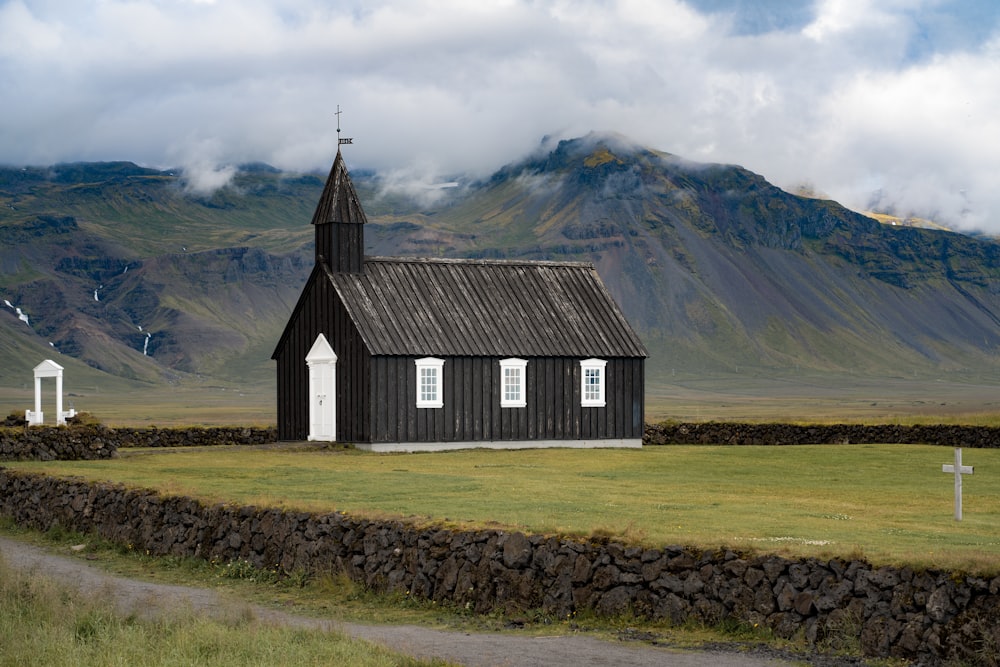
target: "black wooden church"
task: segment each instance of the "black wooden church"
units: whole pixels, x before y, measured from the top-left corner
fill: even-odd
[[[364,257],[364,214],[339,149],[312,220],[315,230],[315,265],[271,358],[277,361],[277,406],[279,439],[347,442],[375,451],[407,451],[481,447],[640,447],[643,432],[645,347],[622,315],[592,265],[583,263]]]

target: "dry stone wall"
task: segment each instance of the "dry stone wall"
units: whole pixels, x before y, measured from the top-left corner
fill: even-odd
[[[884,444],[924,444],[976,448],[1000,448],[1000,428],[956,425],[873,425],[851,424],[809,425],[778,423],[754,424],[727,422],[683,423],[646,424],[643,441],[644,445],[697,444],[728,445],[784,445],[873,443]]]
[[[233,505],[204,505],[196,500],[106,484],[52,478],[0,468],[0,514],[39,531],[56,526],[91,534],[156,555],[188,556],[225,561],[246,561],[260,568],[319,574],[342,572],[374,590],[399,592],[465,607],[479,613],[536,609],[561,617],[586,609],[605,616],[628,613],[680,623],[691,621],[713,624],[724,620],[765,625],[782,637],[800,637],[820,648],[859,645],[867,656],[910,658],[927,666],[956,660],[968,664],[994,664],[1000,642],[1000,578],[969,577],[949,572],[873,566],[862,560],[796,560],[724,550],[705,552],[674,546],[654,548],[587,542],[495,530],[466,531],[415,527],[399,521],[372,521],[337,513],[317,514]]]
[[[0,460],[87,460],[111,458],[120,448],[143,447],[183,447],[217,445],[254,445],[276,442],[277,436],[276,428],[224,427],[186,428],[110,428],[97,425],[60,427],[26,427],[0,428]]]
[[[106,436],[110,434],[103,429],[88,427],[83,428],[73,427],[22,427],[18,428],[0,428],[0,460],[88,460],[112,458],[118,448],[113,439]]]
[[[882,443],[915,443],[982,448],[1000,447],[1000,428],[950,425],[802,425],[777,423],[757,424],[715,422],[697,423],[674,423],[646,424],[643,445],[698,444],[727,445],[772,445]],[[0,427],[0,460],[81,460],[113,457],[118,449],[133,447],[180,447],[222,445],[256,445],[277,442],[276,428],[232,427],[179,428],[111,428],[98,425],[77,425],[65,427]]]

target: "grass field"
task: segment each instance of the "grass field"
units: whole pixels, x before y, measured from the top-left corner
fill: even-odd
[[[117,665],[169,666],[180,665],[210,665],[214,667],[243,667],[247,665],[356,665],[360,667],[419,666],[444,665],[441,661],[415,660],[367,642],[351,639],[337,632],[280,627],[259,623],[239,605],[234,605],[229,618],[215,619],[184,609],[178,609],[164,618],[146,618],[118,613],[110,601],[101,596],[88,596],[54,583],[44,576],[11,569],[0,559],[0,665],[45,665],[49,667],[77,667]]]
[[[885,424],[894,423],[1000,425],[1000,388],[995,379],[960,377],[927,377],[913,378],[859,377],[831,374],[805,374],[764,377],[749,374],[703,375],[696,378],[648,378],[646,389],[646,421],[653,422],[669,419],[694,422],[715,421],[756,422],[853,423]]]
[[[873,562],[930,566],[987,573],[1000,572],[1000,451],[965,449],[965,462],[977,471],[965,480],[964,521],[953,520],[953,478],[941,472],[941,464],[952,462],[951,448],[908,445],[844,445],[838,446],[762,447],[668,446],[629,450],[531,450],[510,452],[477,450],[430,454],[379,455],[340,450],[209,448],[198,450],[138,450],[111,461],[8,464],[14,468],[118,482],[216,501],[409,519],[418,523],[501,526],[532,532],[583,537],[612,537],[654,546],[679,544],[711,548],[722,546],[795,555],[865,557]]]

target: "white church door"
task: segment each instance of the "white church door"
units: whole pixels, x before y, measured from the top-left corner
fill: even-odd
[[[309,374],[309,396],[310,404],[308,441],[336,441],[336,369],[337,357],[325,336],[321,332],[306,357]]]

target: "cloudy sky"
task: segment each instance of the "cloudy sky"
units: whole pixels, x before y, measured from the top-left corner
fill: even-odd
[[[186,167],[205,188],[225,182],[234,163],[258,161],[293,170],[327,169],[337,148],[337,105],[344,133],[356,142],[344,151],[350,165],[431,181],[456,173],[484,175],[533,151],[545,135],[568,138],[595,131],[616,131],[650,147],[699,161],[737,163],[788,189],[806,183],[853,208],[864,208],[878,192],[882,206],[936,217],[957,227],[1000,232],[1000,4],[992,0],[279,0],[0,0],[0,163],[41,165],[78,160],[130,160],[150,167]]]

